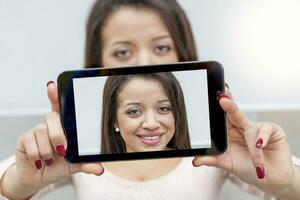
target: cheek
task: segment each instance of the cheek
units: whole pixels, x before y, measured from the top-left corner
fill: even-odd
[[[114,63],[112,58],[109,53],[104,51],[102,54],[102,65],[106,67],[114,67]]]
[[[166,127],[167,128],[173,133],[175,132],[175,119],[173,115],[174,114],[169,114],[167,115],[162,117],[161,120],[162,122]]]
[[[106,48],[107,47],[102,47],[101,58],[102,60],[101,61],[103,65],[103,66],[107,66],[107,64],[109,61],[109,54]]]
[[[165,60],[166,58],[166,62],[170,62],[168,63],[173,62],[179,62],[179,60],[177,52],[174,50],[173,50],[166,56]]]
[[[135,133],[138,129],[140,126],[141,122],[140,121],[142,120],[135,118],[136,119],[125,117],[120,117],[118,120],[119,125],[120,129],[122,135],[126,136],[127,135],[131,135]]]
[[[130,65],[136,65],[135,63],[131,61],[132,62],[124,61],[119,61],[112,56],[110,55],[108,55],[102,58],[102,65],[105,67],[120,67]]]
[[[176,53],[177,52],[173,52],[169,54],[164,56],[156,56],[155,54],[155,57],[153,61],[154,64],[165,64],[179,62],[179,60]]]
[[[102,52],[102,58],[101,56],[102,60],[101,61],[103,66],[106,67],[115,67],[120,66],[120,63],[112,56],[112,52],[109,50],[105,48],[104,48]]]
[[[178,55],[176,51],[173,51],[171,55],[170,54],[170,59],[173,59],[171,60],[175,62],[179,62],[179,60]]]

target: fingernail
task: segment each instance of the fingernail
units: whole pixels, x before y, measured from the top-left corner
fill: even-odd
[[[47,166],[51,166],[53,163],[53,159],[51,158],[52,159],[45,160],[45,162]]]
[[[229,97],[229,96],[224,93],[219,93],[217,96],[218,101],[219,101],[223,98],[231,99]]]
[[[194,160],[192,160],[192,163],[194,167],[197,167]]]
[[[225,84],[225,88],[226,86],[229,90],[230,89],[228,84],[226,83]]]
[[[48,81],[47,86],[48,88],[49,85],[54,83],[52,80],[50,81]]]
[[[38,170],[42,168],[42,163],[40,159],[35,161],[35,165]]]
[[[64,145],[57,145],[56,148],[57,153],[61,156],[64,157],[65,155],[65,149]]]
[[[99,175],[98,173],[97,176],[101,176],[104,172],[104,170],[105,172],[104,167],[102,171]]]
[[[261,138],[259,138],[256,143],[256,147],[259,148],[261,148],[263,143],[263,139]]]
[[[265,176],[264,168],[261,166],[257,166],[256,168],[256,172],[257,176],[259,179],[263,179]]]

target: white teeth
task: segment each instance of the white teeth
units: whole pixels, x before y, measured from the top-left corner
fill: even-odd
[[[159,136],[143,136],[143,139],[150,140],[154,140],[159,138]]]

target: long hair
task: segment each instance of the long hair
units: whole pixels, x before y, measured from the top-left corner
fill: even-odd
[[[194,61],[198,60],[194,39],[189,21],[185,13],[176,0],[97,0],[92,8],[91,13],[88,19],[86,34],[85,61],[85,68],[103,67],[102,60],[102,49],[103,45],[102,36],[102,32],[106,24],[108,18],[119,9],[123,7],[130,7],[144,9],[150,9],[158,13],[170,33],[175,45],[175,48],[178,56],[179,62],[188,61]]]
[[[190,149],[191,147],[188,128],[188,124],[185,105],[183,93],[179,83],[175,76],[170,72],[165,72],[161,73],[140,74],[130,75],[112,76],[107,79],[104,87],[103,96],[102,121],[101,128],[101,154],[122,153],[126,153],[126,148],[125,143],[120,134],[115,132],[114,125],[117,121],[118,96],[124,87],[127,83],[134,79],[141,78],[147,80],[152,80],[159,81],[163,88],[167,96],[171,103],[172,110],[175,121],[175,131],[174,135],[166,146],[172,149]]]

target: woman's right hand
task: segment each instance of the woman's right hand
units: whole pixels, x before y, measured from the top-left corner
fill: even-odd
[[[104,169],[100,163],[76,164],[67,163],[64,158],[65,154],[65,150],[67,147],[67,142],[60,121],[57,88],[55,84],[52,81],[47,88],[48,96],[52,107],[52,111],[46,114],[45,121],[39,124],[19,137],[18,142],[17,140],[16,155],[15,176],[20,185],[24,186],[28,190],[33,191],[37,191],[47,185],[61,181],[69,177],[73,174],[79,172],[84,172],[90,174],[102,175]],[[5,176],[11,175],[11,173],[7,173]],[[10,178],[4,177],[8,180]],[[3,185],[2,188],[6,188]]]

